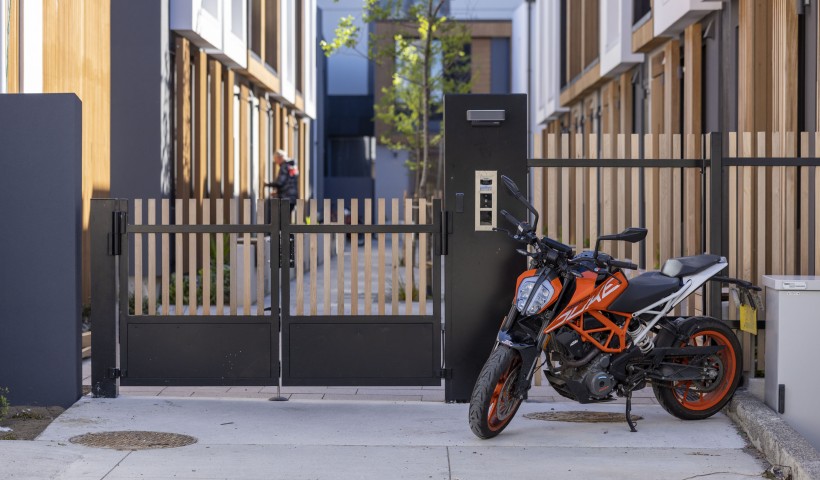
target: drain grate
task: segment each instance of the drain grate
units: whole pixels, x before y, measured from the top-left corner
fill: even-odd
[[[135,431],[115,431],[111,432],[90,433],[73,437],[69,442],[97,448],[105,448],[119,450],[139,450],[183,447],[197,442],[196,438],[186,435],[163,432]]]
[[[529,419],[549,421],[573,422],[578,423],[618,423],[626,421],[624,413],[595,412],[585,411],[567,411],[565,412],[542,412],[525,414],[524,417]],[[637,415],[632,415],[633,420],[642,420],[642,417]]]

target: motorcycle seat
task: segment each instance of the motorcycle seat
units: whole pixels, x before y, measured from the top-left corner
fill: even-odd
[[[680,278],[693,275],[721,262],[723,258],[717,255],[704,254],[700,255],[672,258],[666,261],[660,272],[667,277]]]
[[[607,310],[615,312],[632,313],[640,310],[670,295],[679,289],[681,285],[680,279],[664,275],[659,272],[647,272],[631,279],[625,291],[617,298],[612,303]]]

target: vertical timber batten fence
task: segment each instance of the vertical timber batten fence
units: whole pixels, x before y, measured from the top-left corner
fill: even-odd
[[[719,134],[695,135],[599,135],[590,135],[543,135],[542,152],[545,158],[528,159],[534,187],[533,198],[541,215],[543,233],[581,250],[590,246],[598,235],[619,231],[628,226],[642,226],[649,229],[647,240],[639,245],[607,245],[603,247],[619,257],[633,259],[645,270],[658,269],[668,258],[707,252],[724,255],[729,262],[728,275],[745,279],[761,286],[763,274],[820,274],[820,201],[820,177],[816,168],[820,163],[820,134],[801,133],[797,158],[797,135],[781,135],[760,133],[756,135],[730,133],[725,143]],[[701,294],[679,307],[678,313],[700,314],[704,312],[737,326],[738,312],[732,296],[725,301],[719,284],[711,281],[708,305]],[[765,368],[765,329],[756,337],[738,331],[744,349],[744,368],[753,374]],[[762,313],[758,325],[764,327]]]

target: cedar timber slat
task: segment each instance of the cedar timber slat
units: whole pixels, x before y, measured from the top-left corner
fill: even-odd
[[[411,315],[413,310],[412,306],[414,285],[413,270],[414,266],[413,263],[413,234],[406,233],[405,236],[405,286],[404,290],[405,292],[406,310],[405,315]],[[405,199],[405,225],[413,225],[413,203],[412,199]]]
[[[168,232],[161,234],[161,312],[165,315],[169,315],[170,295],[170,241]],[[161,225],[169,225],[170,221],[170,199],[161,199]]]
[[[365,262],[364,283],[364,315],[372,315],[372,233],[364,234],[365,241],[364,258]],[[364,201],[364,225],[372,225],[372,199],[366,198]]]
[[[312,232],[309,236],[309,251],[310,273],[310,289],[309,293],[310,311],[311,315],[318,315],[318,299],[317,295],[318,281],[318,234]],[[312,224],[317,223],[318,219],[318,207],[316,199],[310,199],[309,203],[310,219]]]
[[[378,306],[377,314],[381,316],[385,316],[385,288],[386,276],[385,265],[386,261],[385,254],[385,241],[386,233],[378,234],[378,292],[377,296]],[[377,223],[380,225],[386,225],[386,203],[384,198],[377,199]]]
[[[358,234],[352,233],[350,242],[351,256],[350,268],[351,272],[351,315],[359,315],[358,300],[359,265],[358,250]],[[359,222],[358,213],[359,208],[358,199],[354,198],[350,200],[351,221],[351,225],[358,225]]]
[[[304,314],[304,260],[303,256],[304,248],[304,234],[297,233],[294,237],[294,255],[296,282],[296,315],[300,316]],[[303,225],[304,213],[304,206],[305,200],[300,198],[296,200],[295,210],[296,216],[294,224],[299,225]]]
[[[134,233],[134,250],[135,254],[134,259],[135,295],[135,306],[134,315],[143,315],[143,261],[143,247],[142,234]],[[143,217],[143,199],[134,199],[134,225],[141,225]]]
[[[184,307],[183,302],[184,293],[183,286],[184,262],[183,245],[184,245],[182,232],[175,234],[175,243],[174,241],[175,250],[175,314],[181,315]],[[184,206],[185,200],[181,199],[175,199],[175,225],[184,225]]]
[[[156,315],[156,234],[149,232],[148,237],[148,315]],[[156,225],[156,199],[148,199],[148,225]]]
[[[324,234],[323,249],[323,301],[323,315],[331,315],[331,264],[332,260],[331,253],[331,234]],[[323,202],[323,224],[331,224],[331,199],[325,198]]]

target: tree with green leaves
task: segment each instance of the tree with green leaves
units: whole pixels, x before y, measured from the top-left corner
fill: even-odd
[[[321,46],[327,57],[345,47],[358,52],[377,64],[393,65],[392,83],[382,88],[381,97],[375,106],[376,119],[386,125],[386,131],[378,140],[393,150],[405,150],[409,152],[408,168],[415,172],[415,196],[432,197],[441,191],[441,160],[431,162],[431,154],[442,142],[443,127],[436,132],[431,131],[431,120],[440,117],[443,112],[443,97],[449,93],[469,93],[471,87],[470,62],[466,51],[470,41],[470,34],[465,25],[448,18],[443,11],[445,0],[365,0],[361,18],[365,24],[380,24],[387,33],[371,32],[367,41],[367,53],[359,51],[360,31],[353,15],[341,18],[331,42],[322,41]],[[429,181],[433,167],[438,175],[436,182]]]

